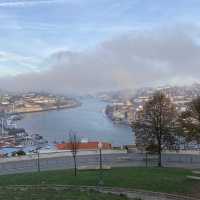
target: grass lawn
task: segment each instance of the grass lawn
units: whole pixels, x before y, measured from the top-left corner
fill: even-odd
[[[128,199],[124,196],[120,196],[109,194],[104,194],[92,191],[88,192],[81,192],[77,190],[69,190],[59,191],[51,189],[46,189],[32,188],[20,190],[9,189],[3,188],[4,189],[0,189],[0,198],[3,200],[126,200]]]
[[[122,187],[148,190],[152,191],[172,193],[181,194],[185,194],[193,196],[200,197],[200,181],[187,180],[186,176],[192,174],[190,170],[183,169],[165,168],[140,168],[135,167],[131,168],[114,168],[111,170],[103,171],[102,177],[104,186]],[[79,171],[77,177],[74,177],[73,170],[61,170],[57,171],[48,171],[37,173],[31,173],[11,175],[6,175],[0,176],[0,186],[13,185],[27,185],[48,184],[52,184],[63,185],[67,184],[72,185],[96,185],[99,179],[99,171]]]

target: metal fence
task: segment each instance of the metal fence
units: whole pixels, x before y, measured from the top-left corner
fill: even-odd
[[[37,156],[16,158],[10,159],[0,159],[0,174],[18,173],[25,172],[39,171],[46,170],[65,169],[69,169],[73,168],[73,159],[71,155],[66,156],[62,154],[55,157],[49,156],[49,157]],[[135,166],[139,166],[148,167],[157,166],[158,162],[158,154],[134,153],[116,153],[114,154],[102,154],[102,165],[105,166],[116,167]],[[162,154],[162,162],[163,166],[173,167],[194,168],[200,168],[200,155],[182,154],[168,153],[170,154]],[[78,167],[87,168],[99,168],[99,154],[94,154],[92,155],[78,155],[77,159]]]

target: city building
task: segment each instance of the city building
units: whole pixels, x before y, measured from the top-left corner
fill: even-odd
[[[81,150],[98,150],[99,146],[99,142],[98,141],[94,141],[88,142],[87,140],[86,142],[82,142],[78,145],[78,149]],[[71,150],[71,144],[68,142],[64,142],[66,143],[62,143],[56,144],[56,148],[59,150]],[[103,150],[107,150],[112,149],[112,145],[110,143],[102,142],[101,145],[103,146],[101,146]]]

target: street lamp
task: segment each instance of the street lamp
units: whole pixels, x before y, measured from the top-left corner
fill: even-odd
[[[99,158],[99,165],[101,171],[102,169],[102,149],[103,145],[102,142],[99,142],[98,145],[99,152],[99,156],[100,160]]]
[[[98,180],[97,184],[97,188],[99,191],[100,188],[99,187],[103,185],[102,172],[103,172],[102,169],[103,169],[102,164],[102,150],[103,146],[102,142],[100,142],[98,143],[99,155],[99,167],[100,171]]]

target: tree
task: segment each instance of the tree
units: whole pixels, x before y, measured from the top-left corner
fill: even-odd
[[[149,101],[145,103],[142,110],[138,114],[138,118],[133,124],[133,128],[135,132],[136,138],[136,145],[142,146],[143,148],[147,148],[153,146],[159,157],[158,162],[158,166],[161,167],[162,165],[162,153],[163,149],[169,149],[175,145],[176,137],[176,117],[177,115],[175,107],[170,100],[164,93],[160,92],[156,92]]]
[[[200,96],[198,96],[190,102],[187,106],[186,111],[182,113],[180,119],[183,131],[184,131],[186,140],[188,142],[195,141],[199,146],[200,142]]]
[[[77,173],[77,155],[79,147],[80,141],[80,140],[76,133],[71,131],[69,134],[69,147],[71,151],[73,157],[74,165],[74,174],[76,177]]]
[[[22,150],[18,150],[20,151],[13,152],[12,155],[13,156],[23,156],[27,154]]]

